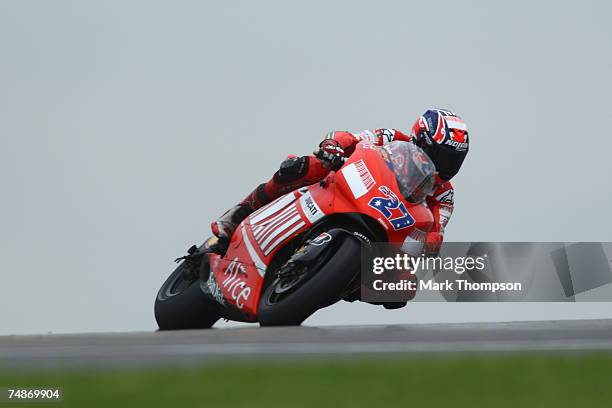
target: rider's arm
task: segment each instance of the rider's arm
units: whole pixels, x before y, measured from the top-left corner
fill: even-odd
[[[377,129],[374,131],[376,139],[376,144],[380,146],[389,143],[393,141],[402,141],[411,142],[411,136],[407,135],[400,131],[396,129],[388,129],[384,128],[382,129]]]
[[[447,181],[437,185],[433,195],[427,198],[427,204],[433,215],[434,220],[434,224],[427,237],[427,255],[436,256],[439,251],[443,240],[444,230],[452,214],[454,206],[454,190],[450,182]]]
[[[382,129],[369,130],[365,130],[354,134],[354,137],[358,139],[358,141],[365,140],[377,145],[382,146],[387,144],[393,141],[404,141],[411,142],[411,137],[407,135],[396,129],[380,128]]]
[[[373,144],[380,146],[384,145],[392,141],[411,141],[411,137],[395,129],[377,129],[373,130],[366,130],[353,133],[346,131],[334,131],[327,134],[325,139],[332,139],[337,141],[343,148],[347,157],[352,154],[357,144],[361,141],[367,141]]]
[[[361,140],[353,134],[347,131],[332,131],[325,136],[325,140],[332,139],[339,143],[345,153],[345,157],[349,157],[354,151],[356,145]]]

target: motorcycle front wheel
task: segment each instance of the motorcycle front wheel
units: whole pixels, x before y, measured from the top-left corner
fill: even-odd
[[[342,242],[336,248],[330,248],[328,253],[312,265],[304,266],[302,270],[296,270],[294,276],[276,277],[265,289],[261,297],[258,309],[258,320],[261,326],[297,326],[318,310],[334,303],[339,300],[342,293],[352,281],[359,272],[360,252],[360,244],[354,239],[348,236],[341,238]]]
[[[154,308],[155,317],[160,330],[177,330],[210,328],[219,318],[217,306],[214,302],[204,294],[200,286],[200,281],[198,274],[185,274],[185,268],[194,267],[184,260],[166,280],[156,296]],[[210,267],[206,259],[201,265],[197,265],[197,269]]]

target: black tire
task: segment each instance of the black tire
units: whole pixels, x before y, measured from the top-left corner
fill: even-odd
[[[154,309],[156,321],[160,330],[177,330],[210,328],[219,318],[218,305],[204,294],[200,286],[200,279],[188,280],[184,277],[183,271],[186,266],[186,262],[182,262],[164,283],[157,294]],[[201,268],[208,268],[208,263],[204,263]]]
[[[319,270],[309,270],[310,278],[286,297],[278,302],[269,302],[274,291],[274,282],[269,283],[261,297],[258,309],[258,319],[261,326],[296,326],[300,324],[319,309],[330,305],[341,299],[340,295],[359,272],[360,254],[360,244],[354,239],[348,236],[339,238],[343,240],[323,264],[315,267]]]

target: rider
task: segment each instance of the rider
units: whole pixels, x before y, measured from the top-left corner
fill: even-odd
[[[332,170],[338,170],[346,158],[352,154],[358,142],[365,141],[381,146],[393,141],[405,141],[412,142],[423,149],[436,166],[437,173],[434,193],[426,198],[426,202],[434,217],[434,224],[427,237],[426,253],[436,256],[443,240],[444,229],[448,222],[453,210],[453,188],[450,181],[458,171],[468,151],[469,144],[467,128],[464,121],[453,112],[442,109],[428,109],[414,123],[410,136],[394,129],[385,129],[367,130],[355,133],[344,131],[329,132],[312,156],[290,156],[282,162],[279,169],[268,182],[261,184],[242,201],[227,211],[218,219],[211,224],[212,231],[219,239],[219,243],[213,249],[223,253],[238,224],[254,211],[277,198],[295,189],[318,182]]]

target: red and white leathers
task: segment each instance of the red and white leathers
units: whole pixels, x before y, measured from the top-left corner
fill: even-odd
[[[269,181],[260,185],[235,207],[231,209],[218,220],[212,223],[213,233],[217,236],[231,236],[236,225],[252,212],[279,197],[291,191],[317,182],[324,178],[330,171],[329,164],[312,155],[300,157],[290,156],[281,164],[281,168],[273,176]],[[434,193],[425,200],[433,215],[434,219],[432,230],[428,233],[426,251],[430,255],[437,255],[443,239],[444,229],[448,222],[453,210],[453,188],[450,182],[442,180],[436,176],[436,185]],[[376,145],[381,146],[393,141],[404,141],[413,142],[412,137],[394,129],[376,129],[352,133],[347,131],[335,131],[327,134],[325,139],[332,139],[338,142],[344,151],[345,157],[349,157],[354,151],[357,144],[361,141],[367,141]]]
[[[439,251],[443,240],[444,230],[452,214],[454,206],[453,195],[454,197],[454,190],[452,184],[448,181],[443,180],[436,176],[436,183],[434,193],[426,198],[426,202],[434,218],[434,224],[427,237],[427,245],[426,250],[429,255],[436,255]],[[330,132],[326,138],[332,138],[340,143],[348,157],[354,150],[357,143],[364,140],[376,145],[381,146],[393,141],[413,141],[411,136],[407,135],[396,129],[377,129],[351,133],[345,131],[337,132]]]

